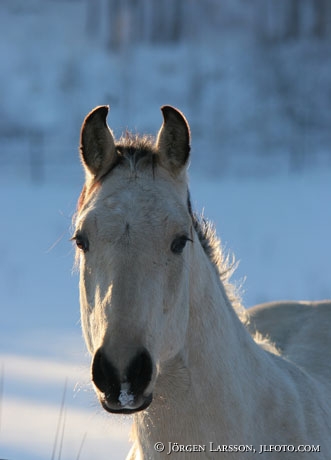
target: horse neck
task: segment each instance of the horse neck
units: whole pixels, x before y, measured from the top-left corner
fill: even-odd
[[[149,409],[135,416],[135,432],[137,439],[137,448],[144,458],[155,458],[154,443],[163,442],[167,448],[169,443],[209,445],[210,441],[230,445],[234,443],[247,444],[277,444],[281,438],[284,443],[290,444],[296,440],[298,444],[316,441],[329,436],[328,426],[321,425],[319,407],[323,407],[323,391],[311,400],[310,395],[316,393],[315,381],[301,371],[279,357],[263,350],[252,338],[236,314],[214,267],[201,248],[195,251],[192,263],[190,317],[184,349],[173,360],[162,367],[155,388],[155,398]],[[231,454],[222,454],[222,458],[242,458]],[[301,407],[300,424],[298,414],[292,407]],[[273,405],[272,417],[269,416],[271,401]],[[182,459],[191,457],[183,455]]]
[[[190,316],[187,332],[185,347],[177,357],[160,369],[160,376],[156,385],[156,397],[147,413],[143,413],[136,419],[138,427],[138,435],[145,445],[164,439],[177,440],[176,436],[180,431],[181,443],[185,442],[185,427],[187,427],[187,443],[195,439],[200,442],[209,442],[214,429],[222,433],[222,440],[232,442],[236,433],[242,433],[246,426],[250,425],[249,417],[244,414],[250,404],[249,398],[252,393],[249,388],[250,376],[253,389],[257,385],[253,375],[259,369],[251,363],[262,351],[257,347],[234,311],[216,270],[199,243],[193,251],[191,278]],[[183,423],[183,413],[190,424]]]
[[[210,413],[216,410],[218,423],[224,424],[223,435],[228,430],[232,440],[234,431],[241,432],[247,422],[245,415],[248,406],[253,405],[253,401],[256,387],[256,372],[259,372],[259,367],[268,366],[268,358],[263,350],[255,343],[235,311],[217,271],[200,246],[195,252],[196,259],[193,264],[191,289],[190,319],[187,338],[188,364],[191,374],[191,380],[198,403],[204,402],[210,405]],[[220,412],[225,415],[221,420],[219,417]],[[226,414],[231,414],[230,420]]]

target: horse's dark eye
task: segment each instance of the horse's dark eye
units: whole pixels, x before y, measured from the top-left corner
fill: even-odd
[[[170,250],[175,254],[181,254],[187,242],[188,241],[192,241],[186,236],[188,235],[180,235],[175,238],[171,244]]]
[[[89,243],[87,238],[82,235],[78,234],[74,236],[73,239],[75,241],[77,248],[83,251],[83,252],[87,252],[89,248]]]

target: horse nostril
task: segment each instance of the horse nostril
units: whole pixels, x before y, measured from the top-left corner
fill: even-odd
[[[142,394],[150,382],[152,377],[153,368],[153,364],[150,355],[146,349],[142,349],[132,360],[127,369],[127,380],[131,386],[131,392],[134,394]]]
[[[152,398],[152,394],[146,395],[144,393],[152,379],[153,369],[153,365],[151,357],[145,348],[141,349],[131,360],[122,375],[118,369],[116,369],[106,354],[104,349],[101,347],[95,353],[92,364],[92,379],[96,388],[100,391],[99,398],[102,405],[108,412],[130,412],[145,409],[151,402]]]
[[[95,354],[92,365],[92,379],[94,383],[99,390],[104,393],[115,393],[120,391],[120,385],[118,373],[112,364],[108,360],[103,351],[100,347]]]

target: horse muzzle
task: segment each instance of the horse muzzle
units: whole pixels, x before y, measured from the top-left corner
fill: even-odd
[[[102,347],[97,350],[94,356],[92,364],[92,380],[94,384],[101,404],[105,410],[112,413],[125,414],[130,414],[144,410],[151,404],[153,397],[152,393],[146,391],[152,379],[153,371],[153,363],[150,355],[146,349],[142,348],[130,361],[124,372],[120,373],[113,363],[108,359]]]

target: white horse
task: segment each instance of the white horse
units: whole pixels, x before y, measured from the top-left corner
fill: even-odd
[[[257,306],[248,314],[243,313],[237,296],[229,281],[231,266],[221,252],[212,227],[192,212],[187,186],[187,169],[190,147],[190,131],[184,116],[171,106],[162,107],[163,124],[156,140],[129,135],[116,142],[106,122],[108,106],[95,108],[86,118],[81,130],[81,159],[86,172],[86,182],[79,200],[74,233],[80,267],[80,295],[82,327],[87,346],[92,356],[92,378],[97,395],[104,409],[115,414],[134,414],[134,443],[127,459],[191,458],[193,453],[199,453],[199,458],[264,459],[283,457],[293,459],[310,458],[331,459],[331,302],[289,302]]]

